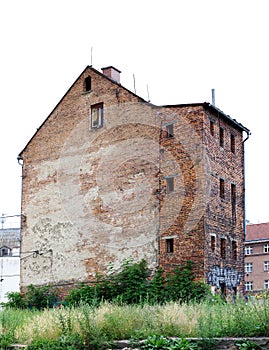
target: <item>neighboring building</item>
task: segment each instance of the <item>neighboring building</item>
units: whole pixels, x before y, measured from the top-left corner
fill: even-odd
[[[80,282],[94,279],[96,273],[107,273],[111,265],[117,270],[125,259],[146,259],[150,268],[160,267],[168,271],[188,260],[192,260],[196,276],[219,288],[225,293],[227,288],[236,290],[244,285],[244,143],[249,135],[249,130],[208,102],[156,107],[120,85],[120,71],[112,67],[105,67],[101,73],[88,65],[38,130],[20,154],[18,158],[22,165],[22,250],[26,255],[21,262],[21,289],[31,285],[56,284],[65,289]]]
[[[269,223],[262,223],[260,224],[251,224],[247,225],[247,230],[245,244],[245,289],[248,291],[254,291],[269,290]]]
[[[0,231],[0,302],[6,302],[8,299],[6,294],[9,292],[18,292],[20,289],[20,228],[1,228]]]

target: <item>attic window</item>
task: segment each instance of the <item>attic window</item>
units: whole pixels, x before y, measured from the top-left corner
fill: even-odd
[[[91,128],[101,128],[103,125],[103,103],[101,103],[91,106]]]
[[[85,78],[85,90],[86,92],[91,90],[91,77],[89,76]]]

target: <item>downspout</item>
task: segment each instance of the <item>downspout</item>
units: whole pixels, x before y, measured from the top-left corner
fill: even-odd
[[[245,157],[244,144],[249,138],[251,134],[249,130],[245,130],[247,134],[246,138],[244,139],[242,143],[243,143],[243,211],[244,209],[243,221],[244,239],[245,242],[246,238],[246,214],[245,193]]]

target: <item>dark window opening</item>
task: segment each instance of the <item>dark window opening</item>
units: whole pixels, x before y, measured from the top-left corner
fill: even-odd
[[[166,239],[166,252],[169,253],[173,253],[174,251],[174,239],[172,238],[168,239]]]
[[[91,127],[94,128],[101,128],[103,125],[103,103],[99,104],[91,106]]]
[[[220,126],[219,133],[219,137],[220,147],[222,147],[223,149],[224,145],[224,129],[221,127]]]
[[[170,124],[166,126],[167,138],[173,138],[174,136],[174,125],[172,124]]]
[[[174,177],[168,177],[170,178],[166,178],[166,193],[168,194],[174,191]]]
[[[232,241],[232,256],[233,260],[237,260],[237,243],[236,241]]]
[[[231,184],[231,199],[232,211],[232,215],[235,216],[236,212],[236,186],[235,184]]]
[[[211,119],[210,122],[210,132],[213,137],[214,135],[214,124],[215,124]]]
[[[216,237],[217,236],[211,235],[211,248],[212,252],[214,252],[216,247]]]
[[[9,256],[10,254],[10,249],[6,248],[7,247],[2,247],[0,251],[0,256],[4,257],[5,256]]]
[[[91,77],[89,76],[85,78],[85,91],[90,91],[91,89]]]
[[[231,148],[231,152],[234,153],[235,153],[235,137],[232,133],[231,135],[230,144]]]
[[[221,244],[221,248],[220,246],[221,250],[221,258],[224,259],[226,258],[226,240],[225,238],[221,238],[221,242],[220,242]]]
[[[225,197],[225,190],[224,181],[225,180],[221,179],[219,181],[219,194],[220,198],[224,199]]]

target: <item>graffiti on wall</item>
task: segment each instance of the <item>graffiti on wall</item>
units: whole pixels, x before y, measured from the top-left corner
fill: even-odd
[[[242,278],[242,273],[241,273],[234,269],[228,268],[222,268],[218,265],[214,265],[211,271],[208,272],[207,278],[208,282],[211,286],[215,286],[219,289],[224,283],[226,286],[226,288],[230,289],[235,288],[239,285]]]

